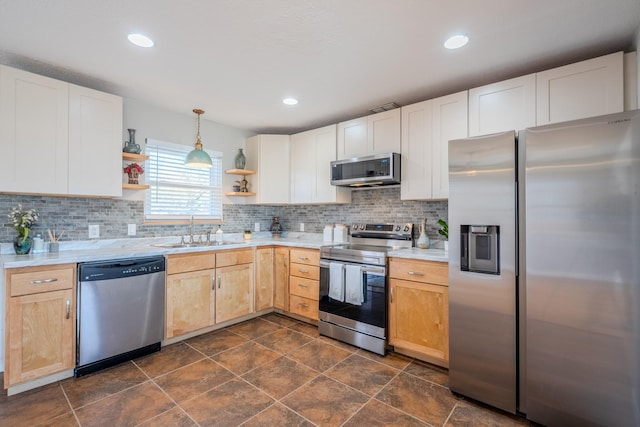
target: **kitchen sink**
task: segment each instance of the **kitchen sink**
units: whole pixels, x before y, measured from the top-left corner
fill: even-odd
[[[245,244],[247,242],[241,241],[229,241],[225,242],[214,242],[206,243],[208,242],[186,243],[162,243],[152,244],[152,246],[166,248],[179,248],[202,247],[213,247],[231,245]]]

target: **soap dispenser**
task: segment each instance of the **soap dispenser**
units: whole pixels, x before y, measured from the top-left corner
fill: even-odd
[[[221,244],[223,241],[223,230],[221,229],[221,225],[218,225],[218,228],[215,233],[215,239],[216,243]]]

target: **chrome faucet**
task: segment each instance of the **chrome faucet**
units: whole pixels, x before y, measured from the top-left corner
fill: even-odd
[[[189,243],[194,243],[193,234],[194,217],[192,214],[190,218],[189,229]]]

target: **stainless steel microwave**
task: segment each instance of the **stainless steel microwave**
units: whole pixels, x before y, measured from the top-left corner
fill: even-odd
[[[401,174],[400,161],[401,157],[399,153],[387,153],[382,154],[332,161],[331,164],[331,185],[353,187],[376,186],[400,184],[400,178]]]

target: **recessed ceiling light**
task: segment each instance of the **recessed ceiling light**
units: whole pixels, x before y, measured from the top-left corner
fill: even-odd
[[[448,39],[444,42],[444,46],[448,49],[456,49],[462,47],[468,43],[469,39],[467,36],[463,35],[454,35]]]
[[[135,45],[141,47],[151,47],[155,44],[154,43],[151,39],[146,36],[142,34],[129,34],[128,36],[128,40]]]
[[[298,104],[298,100],[294,98],[286,98],[282,100],[283,103],[287,105],[294,105]]]

